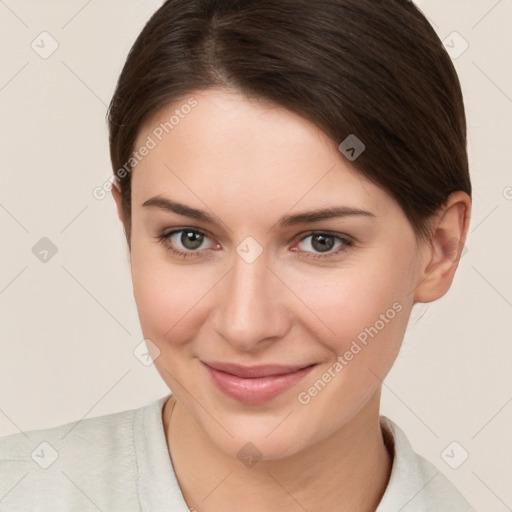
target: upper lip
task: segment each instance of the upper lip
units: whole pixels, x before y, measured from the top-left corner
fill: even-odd
[[[248,366],[232,363],[203,361],[204,364],[216,370],[224,372],[242,378],[254,378],[272,376],[286,374],[294,372],[312,365],[313,364],[299,365],[281,365],[273,364],[252,366]]]

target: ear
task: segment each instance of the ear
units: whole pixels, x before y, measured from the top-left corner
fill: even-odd
[[[124,219],[124,211],[122,205],[122,198],[120,186],[118,182],[114,180],[111,190],[112,196],[115,202],[118,217],[121,222],[123,226],[123,230],[128,244],[128,258],[131,263],[131,258],[130,243],[129,238],[126,231]]]
[[[124,226],[124,218],[122,206],[122,201],[121,192],[119,184],[115,181],[114,181],[112,185],[111,192],[116,205],[117,213],[119,219],[123,224]]]
[[[462,254],[468,231],[471,211],[471,199],[467,193],[460,191],[456,191],[451,194],[444,205],[434,217],[431,226],[432,237],[429,242],[425,242],[424,251],[416,287],[414,293],[414,302],[425,303],[435,301],[446,294],[451,285]]]

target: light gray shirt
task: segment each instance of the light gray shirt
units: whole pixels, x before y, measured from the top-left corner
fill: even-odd
[[[165,436],[162,418],[162,408],[170,394],[140,408],[96,417],[47,429],[14,434],[0,438],[0,512],[170,512],[189,512],[174,472]],[[404,432],[386,416],[380,416],[381,426],[394,446],[394,458],[390,480],[376,512],[476,512],[445,476],[423,457],[414,452]]]

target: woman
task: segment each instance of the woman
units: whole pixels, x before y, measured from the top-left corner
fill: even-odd
[[[135,299],[149,354],[172,393],[145,407],[2,439],[0,495],[7,510],[216,511],[469,511],[473,508],[438,470],[414,451],[399,426],[379,413],[382,382],[398,355],[413,305],[437,300],[450,289],[467,233],[471,207],[464,107],[457,75],[438,37],[418,9],[407,0],[168,0],[150,19],[131,50],[109,108],[110,149],[114,175],[109,185],[127,238]]]

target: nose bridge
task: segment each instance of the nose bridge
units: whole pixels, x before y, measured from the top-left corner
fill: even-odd
[[[278,280],[268,268],[269,263],[265,253],[261,253],[255,259],[247,258],[243,252],[238,252],[245,247],[241,243],[234,258],[233,268],[226,278],[216,311],[217,317],[216,325],[219,332],[228,342],[240,349],[249,350],[261,341],[282,336],[285,329],[282,307],[279,303],[281,295],[278,290]]]

